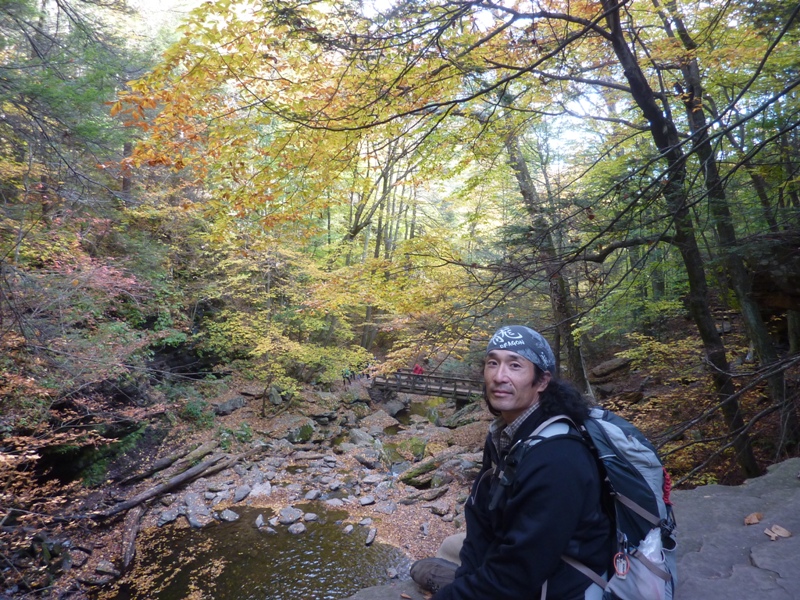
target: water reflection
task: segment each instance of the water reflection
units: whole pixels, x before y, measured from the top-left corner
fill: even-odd
[[[350,534],[343,533],[345,512],[324,512],[317,506],[307,507],[321,517],[319,521],[306,523],[307,532],[297,535],[289,534],[284,526],[276,526],[277,534],[255,527],[256,516],[271,517],[268,510],[243,507],[234,508],[241,518],[233,523],[216,523],[202,529],[182,529],[170,527],[142,533],[134,568],[111,589],[98,595],[97,600],[139,600],[143,599],[176,600],[191,599],[240,600],[334,600],[348,597],[363,588],[387,582],[387,568],[393,568],[402,573],[407,571],[408,559],[399,549],[381,544],[365,545],[366,529],[357,525]]]

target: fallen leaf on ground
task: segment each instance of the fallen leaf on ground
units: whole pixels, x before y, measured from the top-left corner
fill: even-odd
[[[744,524],[749,525],[758,524],[763,518],[763,514],[758,512],[754,512],[746,516],[744,520]]]
[[[792,533],[788,530],[779,525],[772,525],[771,529],[773,533],[781,537],[787,538],[792,536]]]
[[[401,593],[400,596],[401,598],[406,599],[411,599],[411,596],[408,595],[404,593]]]

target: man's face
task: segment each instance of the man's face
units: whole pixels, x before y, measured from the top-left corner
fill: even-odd
[[[492,407],[500,412],[506,423],[510,423],[532,405],[538,403],[539,395],[547,386],[550,380],[550,372],[545,372],[535,384],[535,369],[533,363],[511,351],[505,350],[492,350],[487,354],[484,369],[484,378],[488,399]]]

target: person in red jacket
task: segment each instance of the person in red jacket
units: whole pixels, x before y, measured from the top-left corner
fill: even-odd
[[[506,600],[594,600],[602,597],[603,590],[582,573],[562,560],[562,556],[572,557],[603,577],[613,554],[613,527],[601,504],[601,479],[595,458],[580,437],[563,422],[564,434],[544,437],[517,464],[505,463],[513,446],[523,441],[550,416],[565,414],[579,425],[588,417],[589,403],[574,387],[557,379],[555,357],[548,343],[540,333],[523,326],[500,327],[488,344],[484,366],[485,399],[495,418],[485,442],[483,464],[465,506],[466,535],[459,553],[460,565],[439,558],[423,559],[412,566],[411,575],[423,587],[436,593],[431,600],[485,600],[499,598]]]

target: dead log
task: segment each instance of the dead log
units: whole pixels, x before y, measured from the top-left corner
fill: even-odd
[[[179,472],[188,468],[192,465],[196,463],[205,456],[212,453],[218,445],[218,441],[212,440],[203,444],[188,454],[175,465]]]
[[[120,485],[127,485],[131,483],[145,479],[162,470],[167,468],[180,459],[187,455],[191,451],[198,447],[196,445],[183,448],[167,456],[157,460],[145,471],[135,474],[120,481]]]
[[[139,531],[142,518],[147,510],[146,505],[140,504],[129,511],[126,516],[124,522],[123,537],[122,544],[123,548],[122,553],[122,572],[126,571],[133,559],[135,554],[135,542]]]
[[[203,475],[205,476],[209,476],[226,469],[232,467],[237,463],[256,454],[265,450],[267,446],[259,446],[249,450],[246,452],[234,457],[232,457],[221,463],[208,469]]]
[[[225,455],[216,455],[208,460],[177,475],[169,480],[112,507],[104,511],[91,515],[95,518],[106,518],[127,510],[179,486],[199,476],[225,458]]]
[[[145,491],[104,511],[89,516],[92,518],[106,518],[137,506],[168,491],[180,486],[202,475],[211,475],[230,467],[242,460],[265,450],[267,446],[257,446],[239,455],[226,458],[226,455],[216,455],[206,461],[187,470],[175,476],[167,481]]]

